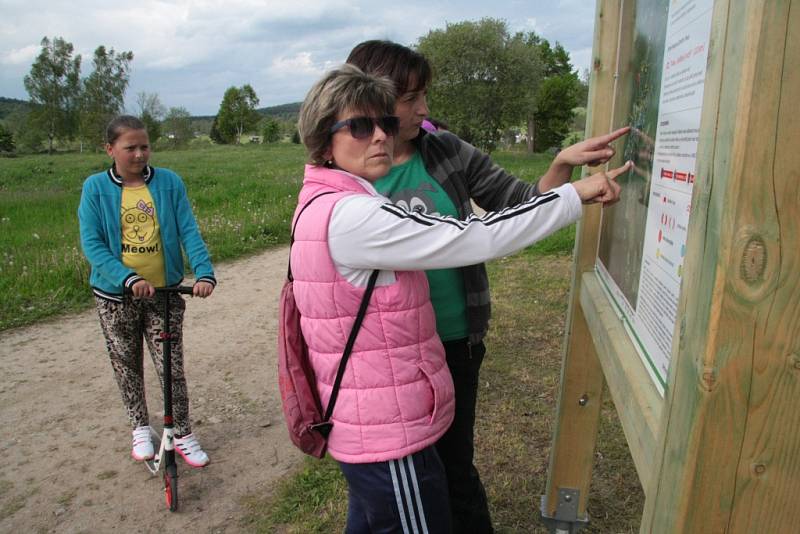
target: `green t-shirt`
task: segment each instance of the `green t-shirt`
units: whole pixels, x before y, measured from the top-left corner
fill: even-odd
[[[394,203],[410,210],[433,214],[449,215],[458,218],[458,213],[456,207],[441,186],[427,173],[419,152],[415,152],[414,156],[406,162],[392,168],[389,174],[374,183],[375,188]],[[430,295],[436,317],[438,335],[444,341],[466,338],[469,332],[468,328],[464,282],[461,272],[457,269],[426,270],[430,288]]]

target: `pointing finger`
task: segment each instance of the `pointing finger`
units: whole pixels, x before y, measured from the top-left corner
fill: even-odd
[[[597,145],[600,146],[606,145],[612,142],[626,134],[631,130],[631,126],[625,126],[607,134],[599,136],[596,139]]]
[[[620,175],[626,172],[630,169],[632,165],[632,161],[629,160],[623,165],[615,169],[608,170],[605,174],[610,180],[614,180]]]

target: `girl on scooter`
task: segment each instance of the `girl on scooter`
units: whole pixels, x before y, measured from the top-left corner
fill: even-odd
[[[163,294],[155,295],[155,287],[175,286],[184,279],[182,252],[185,252],[196,278],[192,295],[204,298],[212,294],[216,283],[210,257],[197,225],[181,178],[169,169],[149,166],[151,148],[145,125],[136,117],[123,115],[115,118],[108,124],[106,151],[113,161],[109,170],[89,176],[84,183],[78,213],[82,249],[91,267],[90,282],[113,371],[133,430],[132,458],[142,461],[154,458],[154,449],[151,439],[143,376],[143,341],[147,344],[155,367],[163,386],[163,346],[157,341],[163,329]],[[182,327],[185,304],[180,296],[174,295],[169,321],[174,338],[171,350],[175,436],[175,450],[193,467],[204,467],[210,461],[192,431],[189,418],[189,401],[183,365]]]

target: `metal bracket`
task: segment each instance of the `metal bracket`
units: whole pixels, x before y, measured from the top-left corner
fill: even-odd
[[[554,517],[548,516],[547,498],[546,494],[541,496],[540,505],[540,519],[552,534],[574,534],[589,524],[589,517],[587,512],[583,518],[578,518],[578,507],[580,495],[580,490],[569,488],[558,488],[558,502],[556,508]]]

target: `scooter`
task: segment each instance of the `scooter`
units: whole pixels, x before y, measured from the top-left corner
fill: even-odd
[[[163,391],[164,409],[163,428],[161,436],[150,426],[150,433],[157,451],[153,458],[144,462],[147,469],[155,476],[163,464],[164,470],[163,480],[166,503],[170,511],[175,512],[178,508],[178,478],[174,444],[174,429],[172,409],[172,370],[171,355],[173,335],[170,331],[169,319],[171,298],[174,293],[192,295],[194,289],[190,286],[167,287],[155,288],[156,294],[165,294],[163,311],[164,327],[157,342],[163,343]]]

